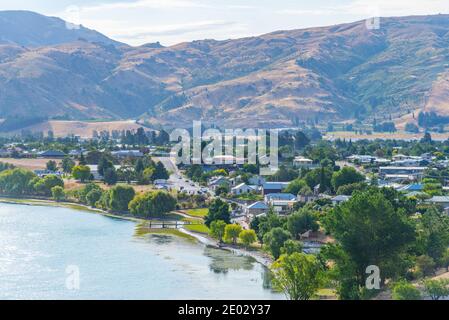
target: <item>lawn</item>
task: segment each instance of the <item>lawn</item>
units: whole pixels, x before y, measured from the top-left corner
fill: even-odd
[[[201,208],[199,209],[195,209],[185,210],[185,213],[190,216],[200,218],[204,218],[208,213],[208,208]]]
[[[209,234],[210,231],[208,227],[197,219],[191,219],[185,218],[181,221],[192,223],[194,223],[194,225],[186,225],[183,227],[187,230],[194,232],[205,234]],[[200,223],[202,224],[197,224]]]

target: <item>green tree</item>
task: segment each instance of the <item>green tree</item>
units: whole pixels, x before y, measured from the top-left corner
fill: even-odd
[[[249,247],[255,242],[257,241],[257,236],[255,231],[253,230],[243,230],[239,235],[239,237],[240,241],[245,245],[243,246]]]
[[[92,207],[96,207],[97,206],[97,202],[100,201],[101,198],[103,194],[104,193],[100,190],[102,189],[94,189],[90,191],[89,191],[86,195],[87,204]]]
[[[160,191],[156,191],[137,195],[129,204],[129,209],[132,214],[141,217],[149,218],[154,217],[160,217],[167,213],[171,212],[175,209],[177,204],[176,199],[167,192]]]
[[[56,186],[64,187],[64,182],[59,176],[53,175],[48,175],[41,179],[37,178],[34,181],[34,183],[33,187],[36,193],[42,195],[46,196],[50,196],[52,193],[52,188]]]
[[[303,251],[303,247],[301,243],[301,242],[293,240],[287,240],[284,244],[284,245],[281,249],[281,254],[292,255],[290,254],[297,253],[302,253]]]
[[[291,239],[291,234],[287,231],[282,228],[278,227],[273,229],[264,236],[263,242],[266,250],[270,252],[275,259],[279,258],[281,254],[281,249],[284,245],[286,241]]]
[[[225,232],[226,222],[221,220],[215,220],[217,221],[213,221],[210,226],[210,235],[216,239],[219,240],[220,244],[223,240],[223,239]]]
[[[415,300],[421,300],[421,293],[416,287],[404,280],[398,282],[393,286],[392,293],[392,298],[395,300],[408,300],[406,301]]]
[[[339,171],[334,173],[332,177],[332,186],[334,190],[338,190],[341,187],[347,185],[358,183],[365,181],[365,179],[364,175],[356,171],[354,168],[350,167],[345,167]]]
[[[309,210],[306,209],[302,209],[294,213],[287,218],[287,228],[294,237],[295,238],[299,238],[300,235],[310,230],[314,232],[319,231],[319,225],[317,221],[317,218],[315,214]]]
[[[230,216],[229,207],[228,203],[225,202],[218,198],[213,200],[209,207],[209,211],[207,216],[205,218],[205,223],[209,228],[212,222],[217,220],[221,220],[227,223],[227,224],[230,223]]]
[[[416,272],[418,277],[428,276],[434,274],[435,270],[436,263],[435,263],[434,259],[429,256],[425,255],[421,255],[423,256],[418,256],[416,259]]]
[[[113,161],[109,159],[110,158],[105,155],[104,155],[100,158],[97,169],[99,174],[104,177],[107,170],[113,168],[114,168],[114,166]]]
[[[81,183],[83,183],[88,180],[89,180],[91,176],[91,172],[89,167],[88,166],[78,165],[80,166],[75,166],[72,171],[72,174],[74,178],[81,181]]]
[[[440,212],[435,208],[430,208],[426,213],[421,216],[418,222],[418,235],[417,243],[420,253],[432,257],[435,261],[439,261],[443,256],[449,246],[449,218],[447,215]]]
[[[51,160],[47,162],[46,167],[48,171],[55,172],[57,171],[57,165],[56,161]]]
[[[449,296],[449,279],[432,280],[430,279],[428,280],[424,280],[423,282],[425,290],[425,293],[433,300],[439,300],[441,299]]]
[[[65,157],[62,161],[61,166],[64,173],[71,173],[76,164],[70,157]]]
[[[324,275],[322,268],[315,256],[303,254],[304,253],[294,253],[290,255],[284,255],[272,265],[271,269],[274,276],[273,283],[276,288],[284,292],[288,299],[293,300],[310,300],[316,293],[322,283],[323,283]]]
[[[35,173],[22,169],[10,169],[12,170],[7,170],[0,173],[0,193],[9,195],[13,195],[17,196],[22,195],[30,195],[33,191],[33,186],[31,183],[36,177]]]
[[[155,169],[153,177],[153,181],[156,180],[162,179],[165,180],[169,179],[169,174],[162,162],[158,162],[155,167]]]
[[[114,211],[123,212],[128,211],[128,206],[129,204],[133,199],[135,195],[135,191],[133,187],[119,185],[114,187],[110,190],[110,200],[109,207]]]
[[[340,257],[346,257],[339,262],[346,261],[346,266],[340,265],[340,271],[344,267],[353,266],[353,271],[358,286],[364,286],[366,266],[377,265],[382,270],[383,280],[405,274],[409,266],[405,256],[407,251],[415,239],[415,232],[413,224],[402,209],[396,210],[385,197],[381,191],[375,190],[365,192],[358,192],[347,202],[333,209],[324,220],[325,225],[338,242],[345,255],[339,254]]]
[[[107,185],[111,186],[117,184],[118,178],[117,172],[116,171],[114,167],[113,167],[106,169],[104,172],[104,181]]]
[[[60,186],[54,186],[51,190],[52,196],[55,201],[59,202],[65,199],[65,195],[64,188]]]
[[[240,225],[236,224],[230,224],[225,227],[225,232],[224,237],[225,241],[230,242],[235,245],[237,244],[237,239],[238,239],[241,232],[242,232],[242,228]]]
[[[284,191],[286,193],[291,193],[289,194],[297,195],[304,187],[308,187],[307,182],[302,179],[294,179],[296,180],[292,181]]]

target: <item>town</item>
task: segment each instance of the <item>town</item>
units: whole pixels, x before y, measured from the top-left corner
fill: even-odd
[[[235,154],[222,156],[207,164],[176,164],[168,132],[141,129],[122,132],[94,132],[90,140],[74,136],[56,139],[52,133],[0,138],[0,193],[4,200],[25,199],[80,204],[122,217],[134,217],[144,221],[139,227],[146,232],[167,233],[195,238],[202,236],[216,242],[219,247],[237,249],[265,262],[280,279],[285,266],[290,263],[308,263],[319,267],[307,276],[314,281],[311,291],[300,296],[293,292],[285,292],[292,299],[309,299],[317,296],[323,299],[359,299],[387,295],[391,298],[432,296],[436,289],[447,288],[446,275],[449,265],[449,141],[433,141],[430,133],[426,133],[420,141],[326,139],[316,130],[282,130],[279,134],[279,169],[271,175],[261,175],[261,164],[238,164]],[[371,291],[364,289],[365,269],[373,265],[381,269],[382,289]],[[307,261],[289,261],[295,252],[306,253]],[[444,289],[437,298],[446,296]],[[351,277],[345,274],[350,269]]]

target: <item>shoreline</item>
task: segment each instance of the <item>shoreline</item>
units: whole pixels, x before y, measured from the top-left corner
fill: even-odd
[[[3,196],[0,196],[0,203],[15,205],[42,206],[48,206],[65,208],[83,211],[90,213],[97,214],[111,218],[135,222],[139,224],[143,224],[152,220],[124,216],[112,213],[99,209],[90,207],[86,205],[72,202],[57,202],[53,200],[45,199],[23,198],[15,198]],[[267,268],[269,268],[273,262],[268,256],[258,251],[249,251],[243,248],[238,248],[224,244],[220,245],[217,241],[204,234],[195,233],[184,228],[181,228],[176,230],[185,235],[206,246],[210,246],[218,249],[225,250],[237,255],[247,256],[252,258],[257,262]],[[167,232],[167,234],[180,237],[172,232]],[[154,234],[156,234],[159,229],[154,229]],[[150,235],[152,229],[148,229]]]

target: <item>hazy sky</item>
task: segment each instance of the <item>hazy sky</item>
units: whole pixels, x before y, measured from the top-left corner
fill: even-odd
[[[166,46],[181,42],[209,38],[220,39],[236,38],[261,34],[283,29],[291,29],[335,24],[345,22],[350,22],[375,16],[390,16],[449,13],[449,0],[302,0],[56,0],[0,0],[0,10],[32,10],[46,15],[57,16],[99,31],[114,39],[134,45],[159,41]]]

